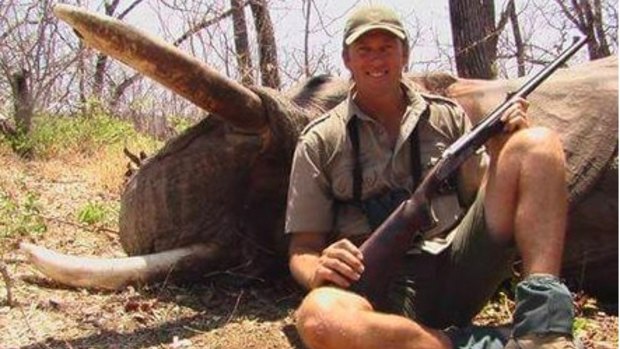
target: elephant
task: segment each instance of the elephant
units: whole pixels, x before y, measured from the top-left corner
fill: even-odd
[[[22,243],[21,248],[36,267],[52,279],[70,286],[115,289],[138,283],[152,283],[167,277],[197,278],[211,271],[239,267],[254,275],[269,275],[286,267],[287,247],[284,225],[289,171],[297,138],[307,124],[344,100],[350,87],[348,79],[317,75],[283,92],[257,86],[244,86],[219,74],[204,63],[159,39],[117,20],[66,5],[55,5],[55,14],[71,26],[85,43],[148,76],[208,112],[208,116],[166,144],[158,153],[147,159],[129,179],[122,195],[119,226],[121,242],[128,258],[102,259],[68,256],[28,243]],[[618,75],[616,56],[561,69],[529,96],[529,112],[534,124],[552,128],[561,135],[567,159],[566,175],[570,198],[569,219],[562,274],[573,286],[602,297],[617,296],[618,254]],[[463,107],[473,124],[480,120],[522,84],[525,78],[488,80],[463,79],[446,73],[405,76],[422,91],[451,98]]]

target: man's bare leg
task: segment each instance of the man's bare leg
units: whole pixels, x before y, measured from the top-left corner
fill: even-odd
[[[565,163],[562,145],[558,136],[546,128],[530,128],[516,132],[504,145],[497,159],[490,164],[486,184],[485,215],[490,232],[501,241],[515,241],[523,262],[523,270],[525,275],[540,273],[558,275],[560,271],[567,217],[567,191],[565,177]]]
[[[440,349],[451,348],[451,343],[447,336],[440,331],[427,328],[405,317],[380,313],[374,311],[371,305],[366,299],[348,291],[330,287],[323,287],[314,290],[307,295],[296,314],[297,329],[305,344],[311,349],[370,348],[401,348]]]
[[[568,197],[565,180],[565,163],[562,145],[558,136],[545,128],[530,128],[516,132],[504,145],[495,161],[491,162],[486,183],[485,215],[490,233],[501,241],[515,241],[523,262],[524,279],[516,287],[516,306],[513,321],[513,335],[506,348],[575,348],[572,338],[573,307],[570,292],[558,279],[561,265],[567,217]]]

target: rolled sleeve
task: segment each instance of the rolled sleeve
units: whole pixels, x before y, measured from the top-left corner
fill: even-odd
[[[302,138],[296,148],[292,166],[288,195],[287,210],[285,228],[286,233],[305,232],[330,232],[333,228],[334,214],[333,210],[334,200],[328,189],[328,184],[324,172],[320,164],[316,149],[312,147],[312,142]]]

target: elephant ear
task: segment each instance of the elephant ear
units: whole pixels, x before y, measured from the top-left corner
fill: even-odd
[[[54,14],[72,27],[84,43],[120,61],[144,75],[149,77],[203,109],[227,121],[237,128],[249,132],[261,132],[267,127],[265,113],[260,97],[253,92],[233,80],[220,75],[214,70],[196,58],[161,40],[113,18],[86,11],[80,8],[63,4],[54,5]]]

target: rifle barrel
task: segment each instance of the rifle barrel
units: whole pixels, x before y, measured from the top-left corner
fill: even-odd
[[[503,128],[502,116],[509,107],[521,98],[525,98],[550,76],[578,51],[587,41],[587,37],[575,38],[572,45],[561,53],[557,58],[541,70],[533,77],[529,79],[516,91],[508,94],[506,101],[497,107],[472,128],[470,132],[460,138],[447,148],[442,155],[442,160],[452,159],[449,161],[443,161],[440,163],[446,164],[437,173],[439,180],[444,180],[448,178],[450,174],[460,166],[466,159]]]

